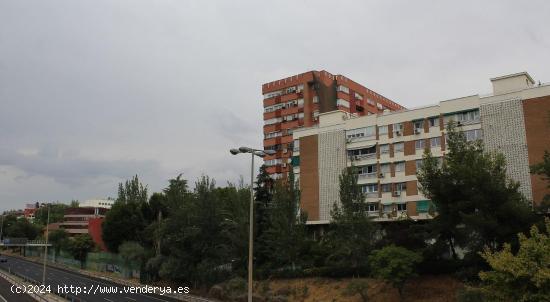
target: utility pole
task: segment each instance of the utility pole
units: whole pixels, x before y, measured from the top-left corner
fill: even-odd
[[[47,204],[48,209],[47,216],[47,220],[45,238],[46,240],[44,248],[44,256],[43,269],[42,284],[45,285],[46,279],[46,272],[47,252],[49,227],[50,209],[50,204]]]

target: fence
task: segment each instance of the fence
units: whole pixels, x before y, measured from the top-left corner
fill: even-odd
[[[116,254],[105,252],[92,252],[87,254],[87,258],[83,265],[83,269],[99,272],[105,272],[114,273],[116,276],[124,278],[140,278],[139,263],[127,263],[123,258]],[[79,269],[81,268],[81,262],[77,260],[69,253],[62,250],[57,256],[54,249],[48,249],[48,261],[57,263],[74,268]],[[43,257],[43,248],[34,248],[27,248],[26,256]]]

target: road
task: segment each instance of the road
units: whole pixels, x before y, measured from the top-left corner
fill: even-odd
[[[51,285],[52,292],[57,291],[58,287],[70,286],[79,287],[84,291],[91,291],[93,292],[82,293],[78,295],[72,294],[83,301],[96,302],[151,302],[178,301],[175,299],[164,296],[135,293],[123,292],[123,286],[115,283],[100,279],[90,277],[80,274],[55,268],[47,267],[46,285]],[[10,268],[12,272],[40,281],[42,280],[43,266],[33,262],[17,258],[6,256],[9,260],[5,263],[0,263],[0,267],[6,270]],[[113,290],[115,287],[118,293],[100,293],[101,290],[106,288]],[[4,285],[0,284],[3,289]],[[0,302],[3,302],[1,298]]]
[[[12,284],[0,277],[0,302],[10,302],[14,301],[29,302],[36,302],[33,298],[26,294],[21,294],[13,293],[11,292],[11,288]]]

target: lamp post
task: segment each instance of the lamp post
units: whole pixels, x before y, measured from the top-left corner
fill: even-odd
[[[236,155],[242,153],[251,153],[251,176],[250,199],[249,228],[249,240],[248,263],[248,302],[252,302],[252,293],[253,271],[253,228],[254,222],[253,215],[254,193],[253,189],[254,177],[254,156],[263,157],[267,155],[272,155],[276,153],[274,150],[263,150],[255,149],[247,147],[241,147],[237,149],[231,149],[230,152],[231,154]]]
[[[48,242],[49,228],[50,208],[50,204],[47,204],[48,209],[47,214],[47,220],[45,238],[46,240],[44,248],[44,253],[43,270],[42,283],[45,287],[46,275],[46,271],[47,253],[48,249],[47,248]]]

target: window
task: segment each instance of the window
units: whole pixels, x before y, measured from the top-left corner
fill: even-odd
[[[415,163],[416,163],[416,169],[417,171],[421,168],[423,164],[423,160],[421,159],[417,159]]]
[[[482,133],[481,129],[474,129],[472,130],[464,131],[464,135],[465,135],[467,141],[481,140],[482,138]]]
[[[365,193],[374,193],[378,192],[378,185],[376,184],[368,184],[364,186],[362,186],[362,192]]]
[[[298,151],[300,150],[299,146],[299,142],[301,141],[298,140],[294,140],[293,149],[293,151]]]
[[[299,92],[303,91],[304,87],[304,86],[305,85],[301,84],[297,86],[297,92]]]
[[[405,170],[405,162],[398,162],[394,163],[395,172],[404,172]]]
[[[479,122],[480,119],[479,110],[475,110],[467,111],[454,114],[452,114],[445,116],[445,123],[449,123],[450,120],[453,120],[462,124],[469,124]]]
[[[271,112],[276,111],[283,108],[286,105],[282,104],[276,104],[274,105],[265,107],[264,110],[264,112]]]
[[[282,136],[282,133],[279,131],[275,132],[267,133],[265,135],[265,139],[273,138]]]
[[[415,148],[418,149],[424,149],[425,147],[425,140],[423,139],[419,140],[416,140],[415,143]]]
[[[276,91],[264,94],[264,99],[268,99],[273,97],[278,96],[282,94],[282,91],[278,90],[280,91]]]
[[[351,139],[363,137],[370,137],[375,136],[375,130],[374,126],[371,126],[367,127],[349,130],[346,131],[346,135],[348,139]]]
[[[355,156],[372,155],[376,155],[376,146],[374,146],[370,148],[355,149],[353,150],[348,150],[348,155],[351,156]]]
[[[314,105],[315,103],[319,103],[319,97],[317,96],[315,96],[314,95],[313,100]]]
[[[282,122],[283,119],[281,118],[271,118],[273,119],[269,119],[264,121],[265,125],[269,125]]]
[[[282,159],[272,159],[270,160],[265,160],[264,163],[266,166],[272,166],[277,165],[282,163]]]
[[[406,208],[406,203],[399,203],[401,204],[397,204],[397,211],[404,211],[408,210]]]
[[[389,145],[387,144],[382,144],[384,145],[380,145],[380,153],[382,154],[389,153]]]
[[[394,153],[401,152],[405,151],[404,150],[404,143],[402,142],[398,142],[400,143],[394,143]]]
[[[401,123],[397,123],[393,125],[393,131],[395,135],[396,133],[396,136],[399,132],[399,135],[402,135],[403,131],[403,124]]]
[[[423,128],[423,121],[421,120],[417,121],[415,121],[413,122],[415,133],[416,131],[420,132]]]
[[[441,146],[441,137],[432,137],[434,138],[430,138],[430,147],[432,148]]]
[[[337,99],[337,106],[341,106],[343,107],[350,108],[350,105],[348,101],[343,99]]]
[[[402,182],[403,183],[396,183],[395,186],[395,190],[400,192],[405,191],[406,191],[406,183]]]
[[[370,212],[377,212],[378,210],[378,204],[376,203],[368,203],[367,206],[367,211]]]
[[[378,127],[379,135],[386,134],[388,134],[388,126],[386,125],[384,126],[380,126]]]
[[[393,210],[393,206],[391,205],[383,205],[383,212],[387,213],[391,213]]]
[[[479,114],[479,110],[474,110],[472,111],[464,112],[457,114],[457,121],[462,123],[466,123],[479,121],[480,116]]]
[[[380,172],[383,173],[390,173],[390,164],[381,164],[380,167]]]
[[[354,95],[356,99],[363,100],[363,96],[360,94],[356,92],[355,91]]]
[[[286,88],[285,93],[287,94],[291,93],[296,92],[296,86],[294,86]]]
[[[363,174],[373,174],[377,172],[377,165],[366,165],[368,166],[363,166],[358,168],[358,174],[362,175]]]
[[[439,118],[437,117],[432,117],[430,118],[429,119],[429,126],[432,127],[439,127]]]
[[[349,94],[349,88],[343,85],[339,85],[337,88],[337,91],[345,92],[345,93]]]
[[[391,184],[381,184],[381,191],[384,193],[390,192],[392,191],[392,187]]]
[[[375,102],[373,100],[369,99],[367,99],[367,103],[370,105],[374,106],[375,104]]]

